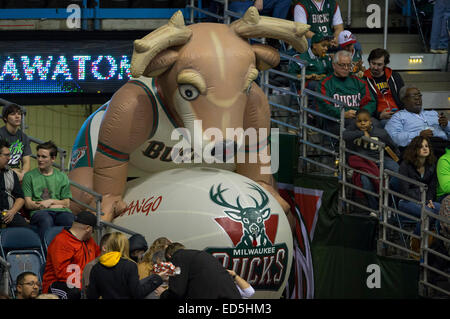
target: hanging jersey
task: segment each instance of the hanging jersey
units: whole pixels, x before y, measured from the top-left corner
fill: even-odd
[[[179,164],[173,161],[172,157],[176,158],[178,154],[176,146],[181,140],[171,140],[172,132],[178,127],[175,121],[164,104],[156,87],[155,78],[149,78],[141,77],[137,79],[132,79],[127,83],[139,86],[145,91],[151,102],[151,107],[154,114],[151,132],[148,139],[129,156],[128,177],[138,177],[165,170],[182,167],[206,166],[235,171],[235,163],[185,163]],[[107,156],[111,156],[111,151],[106,151],[104,146],[98,142],[98,135],[103,117],[109,105],[109,101],[101,107],[86,120],[76,138],[72,151],[70,169],[72,170],[78,167],[93,167],[96,150]],[[117,150],[115,160],[120,160],[122,154]]]

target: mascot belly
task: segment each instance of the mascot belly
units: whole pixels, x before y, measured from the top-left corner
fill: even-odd
[[[181,168],[160,172],[149,176],[138,178],[128,182],[124,199],[128,206],[122,214],[114,220],[114,224],[127,228],[144,235],[150,245],[156,238],[164,236],[175,242],[182,242],[187,248],[205,250],[220,260],[225,268],[233,269],[253,286],[256,292],[254,298],[280,298],[289,276],[292,259],[292,236],[286,216],[278,202],[271,195],[250,179],[229,171],[211,168]]]

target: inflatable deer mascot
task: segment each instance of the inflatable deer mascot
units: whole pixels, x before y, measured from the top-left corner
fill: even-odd
[[[248,161],[250,154],[269,151],[267,138],[252,144],[237,134],[230,138],[226,133],[227,128],[239,129],[270,130],[270,111],[267,97],[255,82],[259,72],[276,66],[280,59],[278,51],[268,45],[248,43],[250,38],[273,38],[285,41],[299,52],[303,52],[308,48],[304,35],[309,29],[309,25],[259,15],[256,7],[250,7],[242,19],[237,20],[230,25],[215,23],[202,23],[185,26],[183,15],[180,11],[174,14],[168,23],[135,42],[131,65],[132,79],[120,88],[108,102],[88,118],[79,133],[72,152],[70,179],[103,195],[102,208],[104,221],[111,221],[126,208],[123,198],[127,180],[178,167],[182,165],[201,166],[213,165],[219,168],[232,170],[251,179],[262,186],[278,200],[285,212],[289,213],[289,205],[278,195],[272,175],[264,172],[261,168],[271,164]],[[182,133],[196,150],[197,145],[212,144],[209,155],[217,157],[220,152],[236,156],[241,152],[247,160],[211,164],[196,160],[199,155],[205,154],[204,146],[198,153],[189,154],[190,163],[179,164],[176,159],[182,152],[174,146],[179,142],[172,139],[175,130]],[[92,198],[77,189],[72,187],[73,197],[95,207]],[[210,128],[215,128],[222,132],[222,139],[204,134]],[[73,203],[72,209],[76,214],[80,207]]]

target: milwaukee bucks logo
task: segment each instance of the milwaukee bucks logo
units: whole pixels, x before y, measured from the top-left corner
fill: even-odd
[[[264,221],[268,219],[270,215],[270,208],[266,208],[269,201],[269,199],[265,192],[258,186],[255,184],[246,183],[251,186],[248,188],[255,190],[260,196],[260,203],[251,195],[248,196],[253,200],[254,205],[247,207],[243,207],[240,202],[240,196],[237,197],[235,205],[231,204],[224,199],[223,194],[229,189],[222,189],[222,184],[218,185],[217,190],[214,190],[214,186],[211,187],[210,192],[210,197],[213,202],[225,208],[224,213],[234,221],[241,223],[243,228],[243,235],[240,241],[236,246],[236,248],[267,247],[274,245],[269,239],[266,233]]]

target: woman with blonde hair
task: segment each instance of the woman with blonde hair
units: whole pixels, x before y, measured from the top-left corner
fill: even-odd
[[[167,275],[164,272],[158,275],[152,274],[148,279],[141,282],[139,280],[137,265],[129,256],[129,243],[127,237],[123,234],[119,232],[113,232],[105,244],[106,248],[106,252],[99,258],[99,262],[92,268],[90,276],[90,282],[87,291],[87,299],[97,299],[101,297],[104,299],[142,299],[151,292],[163,283],[161,276]]]
[[[152,274],[153,266],[153,255],[156,251],[163,250],[170,244],[171,244],[171,241],[165,237],[158,237],[152,244],[148,250],[144,255],[141,262],[138,265],[138,270],[140,279],[142,279]]]

